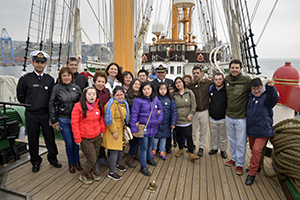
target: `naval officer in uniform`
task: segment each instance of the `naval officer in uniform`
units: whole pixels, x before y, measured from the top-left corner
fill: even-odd
[[[168,84],[168,88],[171,95],[174,91],[174,84],[173,80],[166,78],[167,73],[169,66],[165,64],[158,64],[153,67],[156,71],[157,78],[152,81],[153,86],[154,86],[156,92],[157,85],[161,82],[166,82]],[[171,139],[171,135],[166,141],[166,153],[170,154],[172,152],[171,147],[172,149]]]
[[[54,84],[54,79],[49,75],[44,73],[44,69],[46,66],[46,62],[50,55],[42,51],[34,51],[30,53],[30,57],[32,57],[32,64],[34,67],[34,71],[26,74],[22,76],[19,80],[17,87],[17,98],[20,103],[31,104],[31,107],[27,107],[25,113],[26,126],[28,138],[30,157],[32,165],[33,165],[32,170],[34,172],[39,172],[40,166],[42,159],[39,155],[39,143],[40,127],[41,127],[45,142],[48,152],[47,158],[51,165],[57,168],[61,168],[62,167],[61,163],[57,160],[57,153],[58,155],[57,147],[55,141],[54,132],[53,128],[49,124],[48,105],[51,93],[51,90]]]

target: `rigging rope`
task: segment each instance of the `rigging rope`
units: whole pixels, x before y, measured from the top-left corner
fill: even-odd
[[[278,176],[280,180],[284,180],[288,178],[291,182],[296,190],[300,195],[300,167],[299,169],[300,161],[300,152],[299,154],[300,148],[300,120],[296,119],[287,119],[280,122],[273,126],[274,130],[274,136],[270,138],[270,140],[273,146],[272,155],[272,163],[274,168],[276,172],[272,175],[267,173],[264,167],[264,156],[266,147],[264,147],[261,158],[261,165],[264,175],[270,178]]]
[[[278,2],[278,0],[275,1],[277,2],[275,2],[270,14],[267,20],[261,33],[257,41],[257,45],[258,45],[263,34],[266,28],[273,13]]]
[[[259,5],[261,1],[262,0],[258,0],[255,5],[254,10],[251,16],[251,25],[253,21],[258,9]]]

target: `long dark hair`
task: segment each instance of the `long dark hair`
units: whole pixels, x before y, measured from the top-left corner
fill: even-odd
[[[151,89],[152,87],[152,92],[150,96],[150,101],[152,102],[155,97],[157,96],[153,85],[151,82],[147,81],[146,82],[142,82],[141,85],[140,90],[139,88],[139,93],[137,97],[144,99],[145,99],[145,98],[142,91],[145,86],[150,85]]]
[[[116,63],[113,62],[111,63],[106,67],[105,71],[107,75],[108,76],[109,76],[108,71],[111,66],[114,65],[118,68],[118,74],[116,76],[117,80],[121,82],[123,85],[124,81],[124,77],[120,66]]]
[[[80,99],[81,109],[82,107],[83,118],[86,118],[87,109],[86,100],[86,94],[89,89],[94,89],[96,93],[97,97],[96,101],[98,98],[99,100],[98,105],[100,112],[100,118],[102,114],[102,106],[99,98],[98,95],[96,88],[92,87],[93,86],[89,86],[85,88]]]
[[[132,99],[133,97],[134,99],[134,95],[133,86],[137,80],[138,81],[139,81],[141,85],[141,83],[139,79],[133,79],[130,84],[128,89],[127,92],[128,97]]]
[[[160,87],[164,85],[167,89],[167,92],[165,96],[166,96],[171,100],[172,99],[171,95],[169,91],[168,84],[165,82],[160,82],[157,87],[156,93],[157,91],[158,96],[161,96],[159,92]]]
[[[186,88],[186,86],[185,82],[182,77],[176,77],[174,81],[174,84],[175,88],[174,88],[176,93],[177,91],[178,93],[178,90],[175,83],[179,78],[183,83],[183,87]]]

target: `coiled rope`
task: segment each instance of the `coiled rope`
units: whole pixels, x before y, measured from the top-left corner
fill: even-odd
[[[270,140],[273,146],[272,155],[271,153],[272,160],[272,164],[275,170],[275,174],[268,174],[264,167],[264,156],[266,148],[265,146],[263,150],[261,161],[261,165],[264,175],[270,178],[278,176],[280,180],[284,180],[288,178],[291,182],[296,190],[300,195],[300,120],[296,119],[287,119],[280,122],[273,126],[274,130],[274,136]]]

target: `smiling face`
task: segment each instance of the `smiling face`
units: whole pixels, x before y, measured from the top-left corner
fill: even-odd
[[[238,76],[241,72],[241,68],[240,64],[232,63],[229,69],[230,73],[233,77]]]
[[[112,78],[114,79],[117,75],[118,73],[118,67],[115,65],[111,65],[109,69],[107,71],[108,75]]]
[[[124,85],[128,87],[130,84],[132,80],[132,78],[130,74],[126,74],[128,75],[124,76]]]
[[[177,90],[182,90],[180,89],[184,88],[183,82],[179,79],[177,79],[175,83],[175,88],[176,86]]]
[[[139,92],[140,86],[141,86],[140,81],[135,81],[135,82],[132,86],[133,91],[137,93]]]
[[[77,61],[70,61],[70,63],[66,66],[69,68],[70,68],[74,75],[76,73],[78,69],[78,65]]]
[[[146,85],[142,90],[143,95],[149,98],[150,97],[152,93],[152,89],[150,85]]]
[[[119,101],[123,101],[125,97],[125,95],[123,91],[121,90],[119,90],[115,93],[114,98]]]
[[[251,90],[255,97],[259,97],[262,93],[263,89],[262,91],[263,86],[262,85],[260,86],[255,86],[257,87],[252,86],[251,89]]]
[[[106,81],[105,83],[105,78],[100,76],[98,76],[96,82],[94,84],[96,88],[96,89],[101,90],[105,87]]]
[[[94,88],[89,88],[87,91],[86,95],[86,99],[89,104],[91,104],[95,102],[97,98],[96,91]]]
[[[34,67],[34,69],[38,74],[42,74],[44,70],[44,69],[46,66],[46,62],[40,61],[33,61],[32,64]]]
[[[165,79],[165,78],[167,74],[167,72],[156,72],[157,78],[161,80]]]
[[[72,75],[67,72],[65,72],[61,75],[61,79],[62,83],[66,84],[70,84],[72,80]]]

